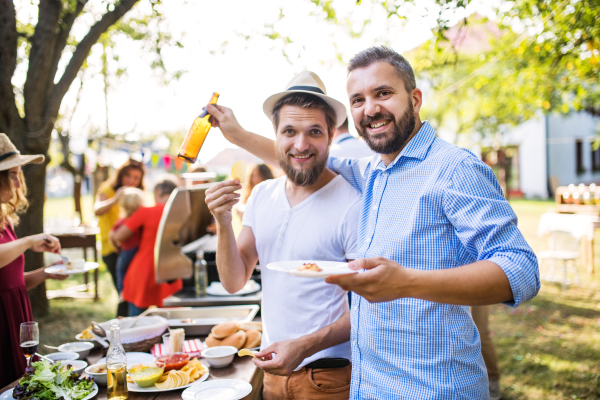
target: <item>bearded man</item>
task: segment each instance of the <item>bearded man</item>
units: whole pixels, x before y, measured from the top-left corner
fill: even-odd
[[[342,261],[355,259],[360,194],[345,179],[326,168],[332,133],[347,118],[344,105],[327,96],[322,82],[313,72],[303,72],[289,82],[285,91],[269,97],[262,107],[272,121],[276,135],[275,149],[276,159],[286,175],[282,177],[262,182],[254,188],[245,208],[241,232],[236,241],[231,224],[231,208],[238,200],[239,181],[231,180],[216,184],[206,192],[206,202],[216,221],[218,238],[217,265],[222,284],[231,294],[242,289],[260,259],[263,290],[262,313],[263,329],[262,348],[254,362],[265,371],[263,396],[265,400],[278,399],[348,399],[351,375],[350,322],[347,292],[338,286],[328,284],[322,279],[298,277],[265,268],[270,262],[304,260]],[[213,114],[213,124],[218,126],[218,116]]]
[[[536,257],[517,227],[517,218],[504,196],[493,171],[473,154],[438,138],[432,126],[419,115],[423,101],[422,92],[417,88],[412,67],[401,55],[386,47],[372,47],[359,53],[349,61],[347,87],[352,117],[359,133],[378,155],[364,159],[329,159],[327,167],[340,174],[362,194],[362,202],[359,220],[358,259],[349,266],[364,273],[330,276],[325,280],[353,292],[351,317],[352,371],[351,399],[489,399],[490,395],[479,335],[467,306],[501,303],[516,306],[534,297],[540,289],[539,270]],[[275,159],[271,140],[242,129],[229,109],[208,106],[208,112],[217,114],[221,129],[227,139],[268,162]]]

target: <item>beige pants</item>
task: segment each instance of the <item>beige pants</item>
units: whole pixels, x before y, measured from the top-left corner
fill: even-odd
[[[492,340],[490,336],[489,325],[489,318],[491,306],[488,305],[484,306],[471,306],[472,317],[481,337],[481,341],[482,353],[487,370],[489,380],[499,380],[500,376],[498,366],[498,360],[495,348]]]
[[[346,400],[349,398],[351,374],[351,365],[343,368],[321,369],[308,369],[304,367],[297,371],[286,377],[273,375],[265,372],[264,377],[263,400],[303,400],[307,399],[316,400]]]

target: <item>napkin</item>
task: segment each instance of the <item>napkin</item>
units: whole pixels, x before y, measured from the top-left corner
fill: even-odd
[[[184,341],[183,346],[183,352],[188,354],[193,357],[200,357],[200,352],[206,348],[206,347],[200,339],[193,339]],[[155,357],[159,357],[163,356],[168,355],[168,349],[163,343],[159,343],[155,344],[151,350],[151,354]]]

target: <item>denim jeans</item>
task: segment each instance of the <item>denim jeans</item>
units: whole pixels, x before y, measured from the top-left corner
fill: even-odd
[[[129,316],[132,317],[137,316],[144,312],[147,309],[138,307],[132,303],[128,303],[129,307]]]
[[[138,247],[126,250],[123,250],[119,253],[116,265],[117,283],[117,289],[120,294],[123,289],[123,283],[128,267],[136,253],[138,249]]]

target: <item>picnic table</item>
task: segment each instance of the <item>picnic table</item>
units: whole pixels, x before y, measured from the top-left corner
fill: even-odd
[[[242,399],[247,400],[253,400],[262,399],[263,371],[255,366],[251,357],[239,357],[235,356],[233,362],[228,367],[217,369],[211,367],[209,370],[210,373],[207,381],[222,379],[239,379],[247,382],[251,384],[253,388],[252,392],[247,396]],[[129,392],[128,399],[133,400],[143,399],[162,400],[181,400],[183,389],[152,393]],[[87,359],[89,365],[94,364],[104,356],[100,349],[96,349],[90,353]],[[99,392],[92,400],[107,400],[107,389],[105,385],[99,385]],[[0,394],[14,387],[18,384],[18,380],[10,384],[0,390]]]

